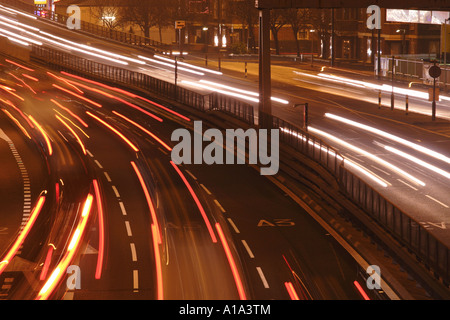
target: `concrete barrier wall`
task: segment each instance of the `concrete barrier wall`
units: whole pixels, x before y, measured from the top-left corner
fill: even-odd
[[[17,44],[5,37],[0,37],[0,52],[9,56],[12,56],[23,61],[28,62],[30,61],[30,56],[31,48],[28,48],[24,46]]]

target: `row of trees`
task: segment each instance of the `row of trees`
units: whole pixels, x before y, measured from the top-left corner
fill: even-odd
[[[162,29],[169,26],[173,25],[175,20],[179,17],[183,16],[185,9],[183,5],[184,1],[176,0],[107,0],[94,0],[92,15],[96,18],[102,21],[105,26],[111,29],[122,28],[129,25],[137,25],[146,37],[149,37],[151,28],[155,27],[159,29],[160,41],[162,43]]]
[[[296,43],[297,54],[300,55],[300,44],[298,38],[298,33],[314,29],[320,39],[324,39],[330,34],[331,14],[330,10],[318,9],[304,9],[290,8],[292,9],[275,10],[271,10],[271,17],[270,26],[274,41],[276,53],[280,54],[280,47],[278,37],[279,31],[284,27],[291,27],[293,38]],[[254,0],[242,0],[238,1],[229,1],[227,10],[230,19],[235,19],[241,23],[245,29],[247,38],[247,44],[248,48],[254,48],[256,44],[254,32],[255,28],[258,24],[258,11],[255,7]]]
[[[160,41],[162,43],[162,31],[165,27],[173,26],[175,20],[181,20],[194,21],[206,25],[219,22],[215,20],[218,14],[213,12],[207,6],[204,14],[198,14],[189,7],[192,3],[202,2],[207,4],[214,1],[159,0],[94,0],[95,4],[92,15],[103,21],[104,25],[112,29],[123,27],[130,24],[138,26],[147,38],[150,33],[150,28],[155,27],[159,29]],[[331,15],[330,10],[316,9],[285,9],[285,10],[271,10],[271,21],[270,25],[275,45],[276,53],[280,53],[278,34],[281,28],[290,27],[294,38],[296,42],[297,54],[300,54],[300,46],[297,34],[306,30],[314,29],[320,39],[324,39],[330,32]],[[255,31],[258,25],[258,11],[255,7],[255,0],[221,0],[222,12],[222,23],[226,24],[236,22],[242,25],[244,35],[247,41],[247,48],[251,49],[257,46]],[[219,2],[215,0],[215,10]]]

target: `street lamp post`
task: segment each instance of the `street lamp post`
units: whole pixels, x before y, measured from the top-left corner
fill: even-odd
[[[391,110],[394,110],[394,82],[395,66],[395,58],[396,57],[392,56],[392,83],[391,100]]]
[[[402,55],[405,54],[406,40],[406,30],[404,29],[400,29],[396,30],[397,33],[401,32],[402,34]]]
[[[175,75],[174,84],[174,95],[176,101],[178,95],[177,95],[178,77],[178,59],[184,60],[183,59],[183,57],[175,55],[175,68],[174,77]]]
[[[447,30],[447,21],[450,21],[450,18],[448,18],[444,20],[444,67],[446,68],[444,76],[444,89],[446,89],[447,78],[447,74],[448,72],[446,63],[447,53],[447,45],[446,41],[448,33]]]
[[[307,132],[308,130],[308,103],[302,103],[300,104],[294,104],[293,108],[294,107],[295,108],[299,106],[303,106],[303,127]]]
[[[313,29],[310,30],[311,38],[311,67],[313,66],[314,52],[314,38],[313,33],[316,31]]]

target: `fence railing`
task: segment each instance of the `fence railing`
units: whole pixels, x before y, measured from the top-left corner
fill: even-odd
[[[406,79],[410,81],[419,81],[425,84],[433,84],[433,78],[429,75],[428,70],[434,64],[423,60],[413,60],[395,57],[381,57],[380,69],[381,71],[381,76],[388,77],[392,77],[392,73],[394,73],[394,78],[399,79]],[[450,84],[450,66],[440,66],[441,70],[441,76],[436,79],[438,85],[449,86]],[[375,70],[377,70],[377,65],[375,65]],[[448,59],[450,63],[450,54]]]
[[[127,32],[117,30],[82,20],[80,22],[80,30],[97,36],[127,44],[141,47],[142,48],[147,48],[160,53],[172,53],[172,45],[159,42],[146,37]],[[35,6],[16,0],[0,0],[0,3],[2,3],[21,10],[30,14],[35,15]],[[68,15],[61,14],[53,12],[49,12],[44,15],[35,16],[41,19],[49,20],[62,25],[65,26],[69,17]]]
[[[341,190],[355,203],[386,230],[390,232],[396,239],[412,252],[440,277],[448,285],[450,281],[449,269],[450,265],[450,248],[433,235],[422,225],[385,198],[368,183],[346,168],[344,158],[331,146],[300,128],[282,119],[272,116],[273,128],[280,128],[280,138],[281,142],[289,145],[297,151],[320,164],[326,169],[333,174],[337,181]]]
[[[31,50],[31,59],[43,62],[52,67],[58,69],[76,73],[84,76],[88,78],[100,79],[122,84],[125,86],[133,86],[156,94],[160,96],[174,100],[185,105],[202,111],[211,110],[219,110],[233,115],[237,118],[252,125],[254,120],[253,111],[253,106],[240,100],[217,93],[206,95],[178,86],[174,84],[151,76],[147,74],[97,62],[76,56],[68,53],[45,47],[32,44]]]
[[[439,240],[419,223],[386,199],[376,190],[363,180],[344,166],[345,160],[336,150],[320,139],[310,134],[306,131],[280,118],[270,115],[270,123],[273,128],[279,128],[281,142],[292,147],[298,152],[317,162],[334,176],[342,192],[395,237],[407,248],[413,252],[446,283],[450,283],[449,266],[450,259],[449,248]],[[201,111],[212,110],[220,110],[251,125],[256,123],[256,116],[253,112],[253,106],[236,99],[217,93],[205,96],[198,93],[152,77],[146,74],[103,64],[45,47],[33,45],[31,53],[32,60],[37,60],[57,69],[79,74],[89,78],[100,79],[128,86],[133,86],[179,102],[185,105]],[[259,112],[259,120],[267,116]]]
[[[420,259],[441,278],[448,285],[450,278],[449,269],[450,259],[448,246],[443,243],[433,235],[423,226],[386,199],[377,191],[359,177],[348,170],[343,169],[340,174],[339,182],[341,187],[351,199],[361,207],[373,218],[396,238]]]

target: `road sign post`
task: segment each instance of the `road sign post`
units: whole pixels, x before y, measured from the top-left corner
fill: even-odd
[[[299,106],[303,106],[303,127],[307,132],[308,126],[308,103],[304,103],[300,104],[294,104],[294,108],[298,107]]]
[[[429,74],[433,79],[432,106],[432,121],[434,121],[436,117],[436,80],[441,74],[441,68],[436,65],[436,61],[434,61],[434,65],[429,69]]]
[[[179,40],[179,53],[181,57],[183,53],[181,52],[183,51],[182,44],[182,32],[186,25],[186,22],[183,20],[179,20],[175,21],[175,29],[178,30]]]

